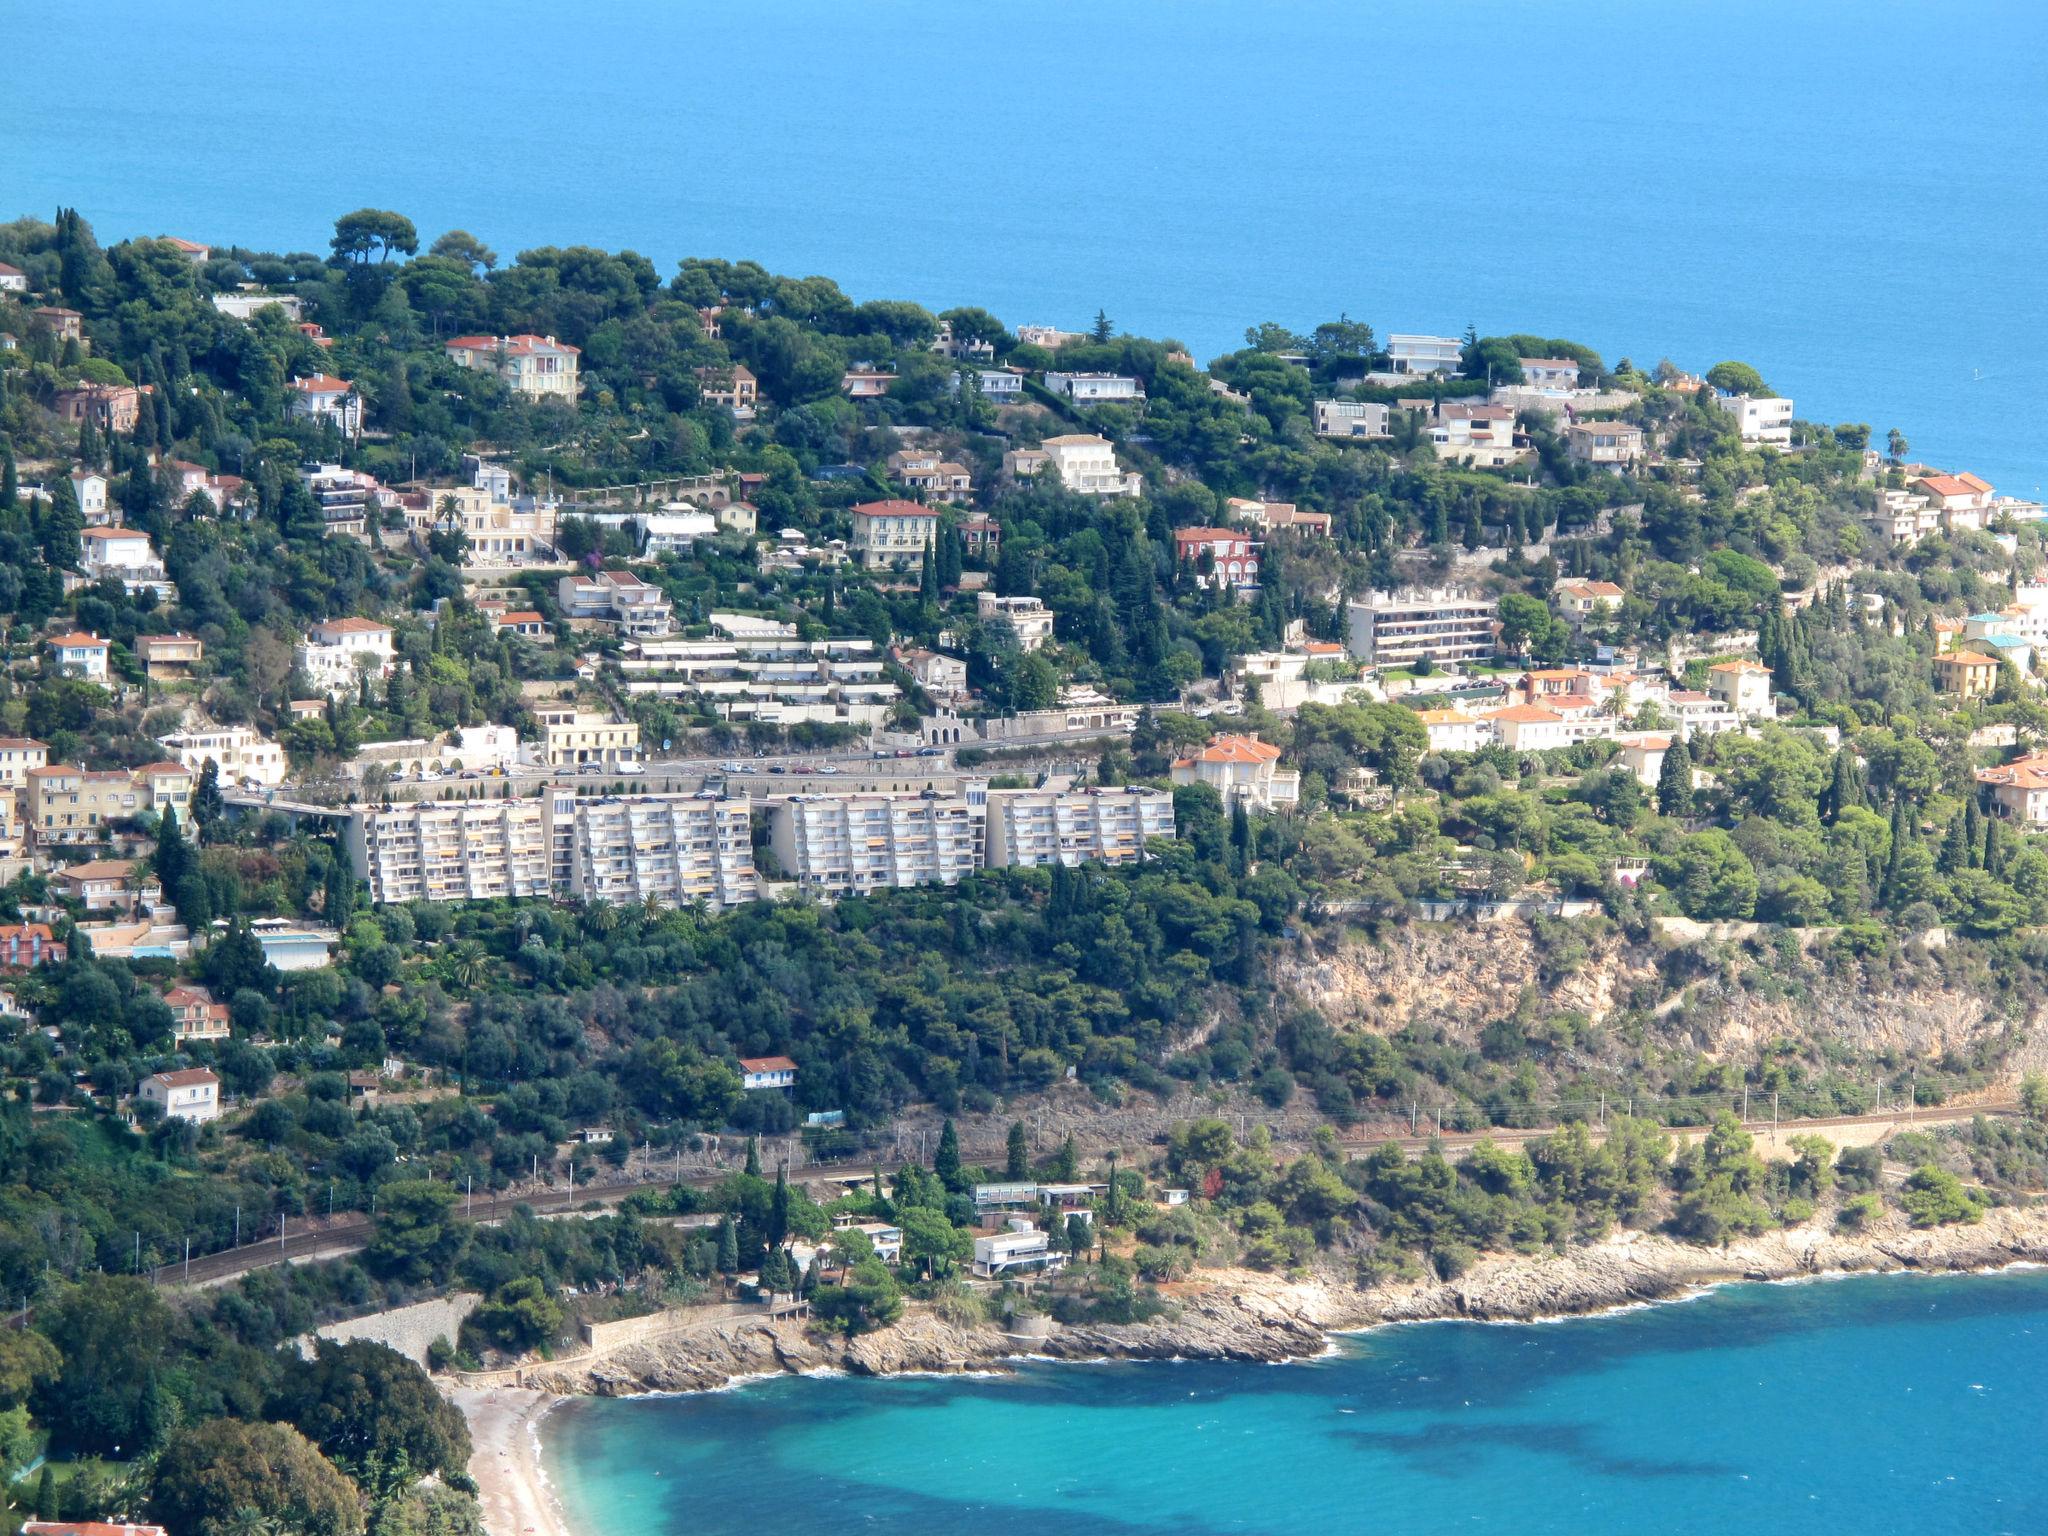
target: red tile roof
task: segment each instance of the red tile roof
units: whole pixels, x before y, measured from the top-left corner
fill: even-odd
[[[888,499],[855,505],[851,510],[851,516],[858,517],[892,516],[901,517],[938,518],[938,512],[921,504],[901,499]]]
[[[290,388],[306,394],[335,394],[352,392],[354,386],[347,381],[324,374],[302,379],[292,379]]]
[[[793,1059],[786,1056],[773,1056],[764,1058],[742,1058],[740,1064],[747,1073],[792,1072],[797,1071],[797,1064]]]
[[[1254,736],[1227,733],[1218,736],[1210,744],[1183,762],[1246,765],[1277,762],[1282,750],[1273,744],[1261,742]]]

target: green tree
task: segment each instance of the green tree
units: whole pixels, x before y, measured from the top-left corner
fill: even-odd
[[[1674,734],[1662,760],[1656,791],[1657,808],[1660,815],[1682,819],[1690,816],[1693,808],[1692,759],[1688,745],[1683,738]]]
[[[468,1241],[468,1231],[453,1215],[457,1192],[447,1184],[422,1180],[401,1180],[382,1186],[378,1193],[372,1236],[363,1258],[373,1273],[411,1282],[446,1282]]]
[[[410,220],[394,211],[363,208],[337,218],[331,245],[336,258],[359,267],[375,255],[380,265],[388,264],[393,254],[414,255],[418,247],[417,231]]]
[[[466,1473],[472,1442],[463,1413],[441,1394],[421,1366],[382,1344],[360,1339],[343,1343],[320,1340],[310,1361],[293,1358],[286,1364],[268,1411],[271,1417],[294,1425],[328,1457],[360,1480],[373,1479],[379,1469],[403,1464],[416,1477],[435,1473],[448,1478]]]
[[[1917,1168],[1906,1180],[1899,1194],[1900,1205],[1916,1228],[1955,1224],[1973,1224],[1980,1220],[1987,1202],[1981,1194],[1963,1185],[1956,1175],[1930,1162]]]
[[[870,1256],[850,1264],[839,1284],[819,1286],[812,1298],[813,1315],[824,1325],[852,1336],[891,1324],[901,1316],[903,1308],[901,1290],[885,1266]]]
[[[173,1327],[172,1315],[153,1285],[141,1277],[97,1275],[78,1282],[40,1309],[36,1324],[63,1359],[61,1376],[42,1385],[35,1395],[37,1416],[49,1426],[59,1446],[91,1454],[110,1454],[119,1445],[130,1455],[150,1447],[162,1422],[164,1407],[160,1380]]]
[[[1770,396],[1771,392],[1758,371],[1750,365],[1736,361],[1724,361],[1711,367],[1705,376],[1706,382],[1717,389],[1733,394],[1758,398]]]
[[[302,1433],[288,1425],[218,1419],[181,1429],[168,1442],[156,1466],[149,1506],[150,1517],[169,1529],[194,1536],[230,1536],[248,1510],[297,1536],[354,1536],[363,1529],[363,1506],[354,1488]]]
[[[1007,1134],[1005,1179],[1012,1182],[1019,1182],[1029,1178],[1029,1151],[1026,1131],[1022,1121],[1012,1121]]]
[[[966,1188],[962,1166],[957,1132],[952,1118],[944,1120],[933,1162],[933,1172],[949,1192],[958,1193]]]
[[[477,1306],[470,1320],[479,1332],[503,1348],[515,1352],[536,1349],[552,1341],[562,1328],[565,1316],[562,1306],[547,1291],[540,1277],[528,1275],[509,1279],[496,1293]]]
[[[219,768],[216,760],[209,756],[201,766],[190,803],[193,822],[202,839],[211,836],[212,829],[225,813],[225,800],[219,784]]]

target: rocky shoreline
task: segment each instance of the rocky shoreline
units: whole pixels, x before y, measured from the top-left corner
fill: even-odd
[[[1485,1258],[1460,1278],[1361,1288],[1340,1275],[1290,1279],[1248,1271],[1203,1271],[1197,1279],[1167,1289],[1174,1305],[1168,1315],[1145,1323],[1061,1326],[1041,1335],[950,1322],[929,1309],[914,1309],[894,1326],[850,1340],[819,1336],[794,1323],[747,1317],[690,1329],[555,1370],[536,1365],[523,1373],[526,1385],[554,1395],[612,1396],[709,1390],[761,1375],[837,1371],[873,1376],[999,1369],[1020,1358],[1284,1361],[1324,1354],[1333,1334],[1387,1324],[1442,1320],[1539,1321],[1676,1298],[1721,1283],[1908,1271],[1960,1273],[2048,1260],[2048,1207],[1995,1209],[1979,1225],[1919,1231],[1895,1221],[1855,1235],[1838,1232],[1824,1220],[1711,1249],[1643,1233],[1621,1232],[1558,1256]]]

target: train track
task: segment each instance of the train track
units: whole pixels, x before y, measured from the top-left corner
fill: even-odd
[[[366,1247],[374,1230],[370,1217],[358,1216],[270,1239],[159,1266],[151,1276],[159,1286],[209,1286],[276,1264],[345,1256]],[[674,1178],[572,1188],[509,1192],[462,1202],[456,1213],[459,1220],[482,1224],[497,1222],[522,1205],[540,1214],[579,1209],[594,1203],[613,1205],[632,1195],[682,1187],[708,1189],[731,1175],[731,1169]],[[2014,1100],[1966,1106],[1919,1107],[1855,1115],[1777,1120],[1753,1117],[1742,1122],[1751,1133],[1818,1134],[1876,1127],[1965,1123],[1979,1115],[2009,1116],[2020,1109]],[[1558,1126],[1505,1127],[1406,1134],[1353,1129],[1338,1139],[1352,1153],[1392,1143],[1412,1156],[1434,1147],[1453,1152],[1486,1140],[1511,1147],[1554,1134]],[[851,1179],[886,1174],[904,1166],[900,1161],[841,1166],[825,1164],[802,1170],[803,1175]],[[1596,1142],[1606,1135],[1604,1126],[1587,1127]],[[1677,1132],[1704,1127],[1671,1127]]]

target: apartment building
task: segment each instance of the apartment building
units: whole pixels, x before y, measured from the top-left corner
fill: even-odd
[[[204,644],[199,637],[180,632],[170,634],[137,636],[134,649],[147,677],[154,681],[174,682],[189,679],[204,659]]]
[[[1093,434],[1068,434],[1045,439],[1039,449],[1014,449],[1005,453],[1005,472],[1014,478],[1027,478],[1050,470],[1067,489],[1083,495],[1116,496],[1137,496],[1142,494],[1142,475],[1120,469],[1110,441]]]
[[[1645,438],[1642,428],[1629,423],[1612,421],[1571,422],[1565,429],[1567,457],[1575,462],[1598,465],[1625,466],[1633,465],[1643,457]]]
[[[851,549],[855,560],[866,569],[881,569],[896,564],[917,568],[925,551],[935,545],[939,513],[918,503],[902,500],[885,500],[856,505],[850,512],[852,530]]]
[[[46,767],[48,760],[48,745],[31,738],[0,737],[0,787],[17,790],[26,787],[29,771]]]
[[[985,591],[977,594],[976,613],[992,649],[1025,653],[1035,652],[1051,641],[1054,630],[1054,616],[1040,598],[1027,596],[1005,596]]]
[[[1514,444],[1515,413],[1504,406],[1446,401],[1439,406],[1427,435],[1439,459],[1481,467],[1506,467],[1528,456],[1531,450]]]
[[[423,545],[434,532],[461,532],[465,541],[463,561],[466,568],[509,568],[554,561],[559,502],[509,494],[509,475],[497,466],[483,465],[475,485],[434,487],[405,493],[398,498],[417,544]]]
[[[1391,407],[1384,403],[1330,399],[1313,401],[1313,429],[1317,436],[1344,439],[1376,439],[1390,436]]]
[[[143,1079],[136,1089],[136,1098],[141,1102],[155,1105],[165,1118],[202,1124],[216,1120],[220,1116],[219,1080],[213,1072],[200,1068],[186,1068],[155,1073]]]
[[[750,804],[746,798],[723,799],[707,794],[563,799],[572,828],[570,874],[562,893],[578,898],[619,903],[653,901],[672,906],[699,904],[722,909],[755,899],[758,893],[752,846]]]
[[[1356,659],[1377,667],[1405,667],[1425,658],[1437,664],[1488,658],[1496,651],[1496,600],[1489,595],[1451,588],[1394,592],[1376,591],[1347,605],[1350,654]]]
[[[311,627],[297,651],[297,663],[317,689],[331,696],[354,690],[364,672],[386,678],[396,665],[392,628],[372,620],[353,616],[324,621]]]
[[[1279,768],[1280,747],[1259,740],[1256,734],[1223,733],[1197,751],[1172,763],[1172,779],[1175,784],[1209,784],[1226,801],[1243,800],[1248,806],[1265,811],[1294,807],[1299,801],[1300,771]]]
[[[350,382],[321,373],[309,378],[293,378],[287,386],[286,410],[290,417],[331,424],[344,438],[353,439],[360,437],[364,416],[363,399]]]
[[[983,819],[987,797],[985,785],[970,784],[962,794],[943,796],[934,792],[797,795],[770,803],[770,844],[783,875],[805,890],[826,897],[935,884],[952,885],[981,867],[983,856]]]
[[[446,357],[467,370],[493,373],[515,393],[535,399],[555,398],[573,405],[579,391],[580,349],[558,341],[553,337],[524,333],[499,337],[461,336],[445,343]]]
[[[1387,352],[1390,371],[1401,374],[1441,375],[1456,374],[1462,365],[1463,344],[1461,338],[1402,333],[1388,336]]]
[[[1785,449],[1790,447],[1794,405],[1793,400],[1777,397],[1752,397],[1715,391],[1712,402],[1733,417],[1743,442]]]
[[[1173,535],[1177,563],[1195,569],[1198,583],[1226,590],[1255,590],[1259,581],[1259,557],[1254,543],[1243,530],[1218,527],[1195,527],[1176,530]],[[1209,563],[1205,573],[1201,563],[1206,556]]]
[[[554,891],[548,802],[523,798],[479,801],[410,802],[360,809],[349,818],[345,834],[355,869],[368,882],[373,902],[476,900],[550,896]]]
[[[545,766],[558,769],[592,767],[615,771],[637,759],[640,746],[640,729],[636,722],[615,722],[607,716],[570,707],[551,707],[534,711],[542,733],[541,759]]]
[[[620,664],[630,692],[695,698],[708,702],[723,719],[788,725],[807,722],[871,726],[883,723],[902,695],[873,642],[863,637],[804,640],[788,634],[743,639],[666,637],[632,644]]]
[[[659,587],[628,571],[602,570],[591,573],[562,576],[558,582],[557,601],[564,614],[572,620],[594,620],[612,623],[625,639],[646,639],[668,634],[673,627],[673,606]]]
[[[252,785],[271,788],[283,782],[288,770],[283,748],[247,725],[202,728],[157,738],[169,756],[195,775],[202,771],[207,761],[215,762],[219,782],[224,785]]]
[[[70,632],[52,637],[46,643],[54,669],[61,675],[103,684],[108,680],[109,642],[91,634],[79,632]]]
[[[1058,863],[1070,867],[1089,862],[1120,864],[1139,860],[1148,841],[1175,836],[1171,794],[1158,788],[1131,786],[1050,790],[1004,790],[987,792],[984,855],[987,867],[1036,867]]]
[[[380,482],[367,473],[330,464],[308,464],[299,472],[309,492],[320,507],[326,532],[360,538],[366,537],[381,511]]]
[[[139,777],[122,770],[90,771],[70,765],[49,765],[29,770],[26,775],[26,817],[30,833],[42,845],[99,842],[110,824],[133,820],[152,808],[149,790]]]
[[[1054,395],[1080,404],[1128,403],[1142,403],[1146,397],[1140,381],[1133,377],[1097,372],[1046,372],[1043,380],[1045,388]]]

